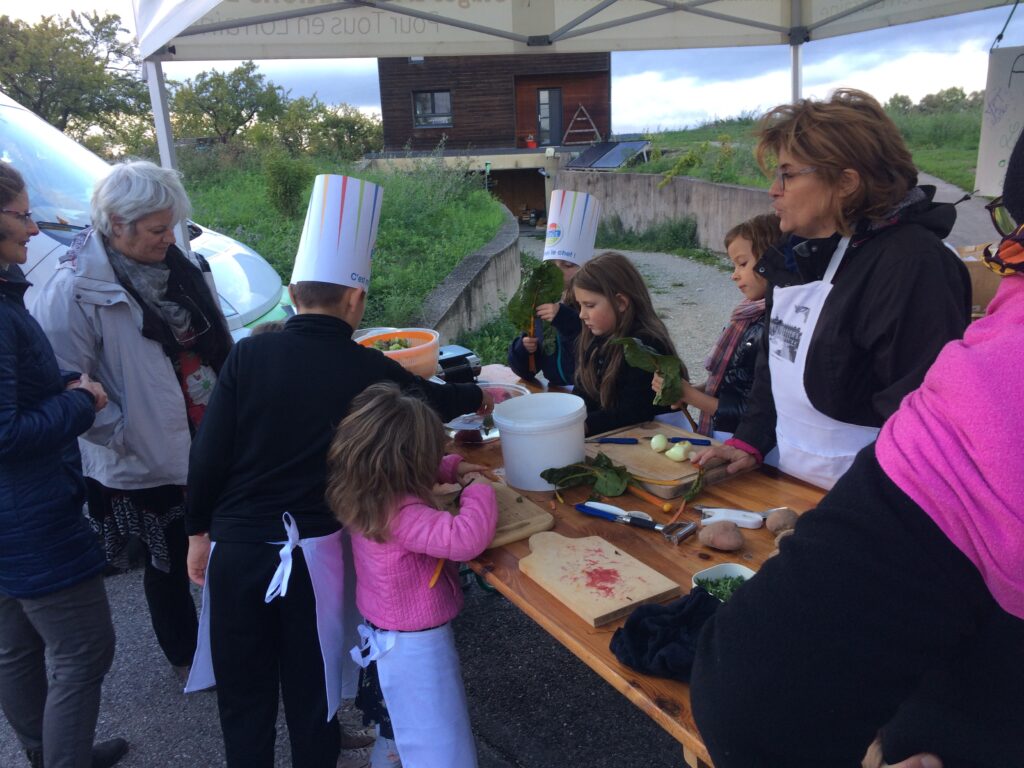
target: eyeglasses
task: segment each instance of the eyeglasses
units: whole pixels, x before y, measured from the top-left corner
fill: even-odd
[[[989,212],[993,225],[997,231],[1002,237],[1006,237],[1014,233],[1018,228],[1018,224],[1013,216],[1004,206],[1002,196],[998,196],[985,205],[985,209]]]
[[[21,223],[26,225],[33,220],[32,210],[29,210],[24,212],[8,209],[0,209],[0,213],[4,213],[12,215],[19,219]]]
[[[810,174],[816,172],[818,169],[814,166],[809,166],[802,169],[794,171],[787,171],[777,170],[774,176],[775,180],[779,183],[781,190],[784,192],[786,188],[786,181],[795,177]]]

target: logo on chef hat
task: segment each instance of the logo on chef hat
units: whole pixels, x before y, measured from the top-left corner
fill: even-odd
[[[548,221],[543,259],[548,260],[559,260],[568,261],[581,266],[592,258],[600,214],[600,203],[595,197],[586,193],[555,189],[552,194],[548,210]]]
[[[383,191],[378,185],[352,177],[336,175],[318,175],[315,180],[290,282],[318,281],[368,290],[372,257],[377,235]]]

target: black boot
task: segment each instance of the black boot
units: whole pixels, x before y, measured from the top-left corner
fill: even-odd
[[[122,738],[116,738],[94,744],[92,750],[92,757],[91,768],[109,768],[119,762],[127,752],[129,746],[127,741]]]
[[[31,768],[44,768],[43,763],[43,756],[41,748],[40,750],[26,750],[26,755],[29,761]]]

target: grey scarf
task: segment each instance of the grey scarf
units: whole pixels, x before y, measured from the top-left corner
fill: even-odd
[[[139,295],[169,326],[177,339],[182,340],[191,336],[191,316],[187,309],[179,304],[165,298],[171,269],[163,262],[151,264],[138,262],[122,254],[107,243],[105,243],[109,261],[119,282],[128,287],[134,288]]]

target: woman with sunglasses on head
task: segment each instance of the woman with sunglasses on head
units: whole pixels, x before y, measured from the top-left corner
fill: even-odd
[[[198,255],[194,262],[175,245],[174,227],[185,220],[191,206],[176,172],[142,161],[118,165],[96,186],[92,198],[92,227],[80,232],[35,301],[34,310],[63,366],[85,372],[105,384],[110,403],[80,440],[85,474],[89,485],[88,507],[91,519],[101,534],[108,559],[115,567],[128,567],[130,539],[139,539],[146,549],[144,588],[157,641],[171,665],[183,679],[195,653],[198,624],[186,569],[187,541],[184,525],[184,494],[190,445],[232,341],[216,297],[210,288],[209,267]]]
[[[772,250],[762,255],[756,271],[770,282],[766,297],[767,326],[746,413],[726,445],[703,451],[697,463],[726,459],[732,472],[758,464],[777,445],[781,469],[822,488],[829,489],[849,466],[860,449],[874,440],[885,419],[895,411],[903,397],[917,386],[944,343],[961,336],[970,318],[970,285],[966,268],[942,241],[956,220],[953,205],[932,203],[934,188],[917,186],[917,172],[899,131],[875,99],[862,91],[842,89],[825,101],[804,100],[772,109],[760,122],[757,154],[764,167],[772,157],[778,166],[769,192],[783,232],[805,239],[795,247],[797,273],[785,269],[783,253]]]
[[[866,747],[877,735],[883,759],[889,764],[924,751],[937,756],[945,768],[1020,768],[1024,763],[1024,568],[1024,408],[1024,228],[1018,227],[985,255],[988,265],[1004,277],[985,317],[971,324],[962,338],[945,344],[919,387],[906,396],[873,445],[867,447],[816,509],[802,515],[792,535],[780,541],[780,551],[703,626],[691,681],[694,715],[716,768],[760,766],[859,766]],[[1007,166],[1003,202],[1016,221],[1024,221],[1024,141],[1019,140]]]

